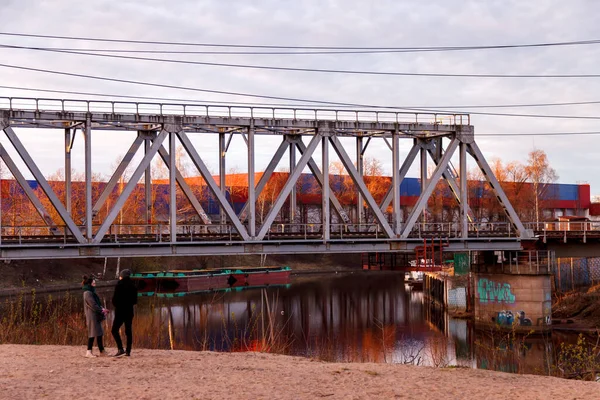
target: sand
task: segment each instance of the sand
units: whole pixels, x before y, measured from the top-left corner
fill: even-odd
[[[260,353],[224,353],[135,349],[131,358],[101,357],[90,359],[84,357],[84,347],[61,346],[0,345],[0,397],[7,399],[202,399],[345,399],[511,399],[600,399],[600,383],[566,380],[557,378],[458,368],[441,369],[389,364],[329,363],[302,358]]]

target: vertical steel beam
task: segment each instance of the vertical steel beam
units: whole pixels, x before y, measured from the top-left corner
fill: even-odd
[[[359,135],[356,139],[356,160],[357,170],[359,175],[362,179],[364,172],[363,144],[363,137]],[[363,223],[363,201],[362,196],[359,191],[357,195],[356,212],[356,220],[359,225]]]
[[[392,141],[392,180],[393,202],[393,208],[392,221],[394,233],[398,236],[401,232],[400,200],[400,194],[399,163],[399,133],[397,127],[396,130],[393,134]]]
[[[266,235],[266,234],[289,194],[293,185],[295,185],[302,172],[303,171],[316,148],[322,135],[315,134],[308,145],[305,153],[300,158],[294,170],[290,172],[290,176],[283,187],[269,212],[266,217],[261,228],[256,237],[257,240],[262,240]]]
[[[65,132],[65,195],[65,204],[66,210],[69,215],[72,215],[72,189],[71,174],[72,170],[71,165],[71,152],[72,148],[71,135],[71,129],[66,127]]]
[[[226,146],[225,133],[221,132],[219,135],[219,185],[221,192],[224,198],[226,195]],[[226,225],[227,221],[226,213],[222,207],[220,207],[220,223],[222,226]]]
[[[248,137],[247,141],[248,155],[248,202],[249,206],[248,221],[248,233],[250,238],[254,239],[256,235],[256,203],[255,180],[255,140],[254,136],[255,132],[253,119],[251,119],[248,129]]]
[[[418,200],[406,221],[401,237],[403,238],[407,238],[419,216],[420,216],[427,204],[427,202],[448,164],[458,145],[458,140],[453,138],[446,151],[428,182],[426,186],[422,191]]]
[[[151,171],[151,165],[149,165],[145,172],[144,176],[145,180],[144,182],[145,194],[145,224],[149,224],[146,227],[146,234],[151,234],[151,227],[149,226],[152,222],[152,200],[151,192],[152,188]],[[148,152],[151,144],[149,139],[144,139],[144,155]]]
[[[255,190],[255,196],[259,197],[263,189],[272,175],[286,150],[288,146],[287,142],[284,137],[284,139],[282,142],[260,178]],[[250,203],[247,201],[239,212],[239,216],[241,221],[245,220],[246,216],[246,212]]]
[[[467,161],[466,156],[467,144],[462,142],[459,145],[460,157],[459,161],[460,165],[459,168],[460,190],[460,207],[461,235],[463,239],[468,239],[468,203],[467,180]]]
[[[135,155],[141,144],[143,140],[139,135],[134,141],[125,155],[123,159],[119,164],[109,181],[104,188],[101,194],[97,200],[93,208],[93,217],[95,217],[110,195],[122,177],[124,172],[128,166],[131,160]]]
[[[394,233],[365,184],[363,180],[358,175],[358,173],[348,155],[336,136],[331,136],[330,141],[344,166],[352,179],[355,185],[362,194],[365,200],[371,209],[381,227],[389,238],[394,238]]]
[[[330,195],[329,197],[331,204],[343,223],[347,224],[352,223],[346,212],[339,201],[330,189]],[[317,181],[322,189],[324,184],[323,179],[323,175],[320,169],[317,164],[311,156],[311,158],[308,163],[308,166]],[[301,139],[296,141],[296,145],[302,155],[306,151],[306,147]]]
[[[427,167],[427,151],[425,147],[425,142],[422,142],[422,146],[420,152],[420,169],[421,187],[421,191],[422,193],[427,185],[427,178],[428,174]]]
[[[211,224],[211,220],[206,213],[195,195],[176,166],[175,165],[176,180],[183,193],[186,197],[199,216],[202,220],[204,224]],[[169,154],[162,145],[159,149],[159,154],[165,164],[170,171],[171,162]]]
[[[530,235],[526,232],[524,227],[495,176],[476,143],[473,142],[468,144],[471,153],[485,177],[504,210],[513,227],[518,231],[521,238],[528,238]]]
[[[328,136],[323,136],[321,141],[322,147],[322,167],[323,173],[322,196],[322,212],[323,238],[324,244],[330,240],[330,209],[329,204],[330,204],[329,165],[329,140]]]
[[[297,201],[296,189],[296,185],[294,185],[291,190],[289,200],[289,221],[292,225],[295,221]],[[296,145],[293,143],[289,143],[289,169],[290,173],[294,169],[296,162]]]
[[[187,152],[196,167],[206,182],[214,196],[216,197],[220,205],[224,208],[227,215],[242,238],[246,241],[250,239],[247,231],[236,215],[233,209],[227,200],[222,194],[212,175],[200,157],[187,135],[184,131],[179,131],[178,136],[182,145]]]
[[[128,198],[137,185],[142,176],[168,134],[168,131],[163,130],[154,141],[147,153],[146,153],[126,184],[114,205],[99,228],[93,240],[94,243],[100,243]]]
[[[170,225],[169,229],[170,235],[170,243],[176,243],[177,239],[177,213],[176,180],[176,173],[177,169],[176,162],[176,132],[169,132],[169,183],[169,219]]]
[[[402,166],[399,171],[398,176],[398,187],[400,188],[402,182],[415,159],[417,154],[419,153],[420,148],[415,138],[415,143],[411,149],[403,162]],[[392,201],[393,193],[393,188],[394,187],[390,186],[387,191],[385,196],[379,207],[383,213],[385,211]]]
[[[85,193],[86,227],[86,234],[88,242],[91,242],[93,237],[92,226],[92,212],[93,208],[92,199],[92,168],[91,161],[92,163],[91,140],[91,115],[86,116],[84,140],[85,152],[84,162],[85,164]]]
[[[86,243],[87,241],[77,226],[67,212],[65,208],[56,195],[31,157],[11,127],[5,127],[4,132],[11,142],[29,170],[52,204],[63,221],[79,243]]]

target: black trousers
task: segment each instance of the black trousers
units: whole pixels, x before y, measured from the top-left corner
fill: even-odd
[[[126,352],[130,353],[132,345],[132,328],[133,314],[130,315],[117,313],[116,312],[111,331],[116,343],[119,350],[123,350],[123,344],[119,332],[120,328],[123,324],[125,325],[126,343]]]
[[[103,340],[103,336],[99,336],[96,338],[99,351],[102,352],[104,351]],[[93,337],[89,338],[88,339],[88,343],[87,350],[92,350],[93,344],[95,338]]]

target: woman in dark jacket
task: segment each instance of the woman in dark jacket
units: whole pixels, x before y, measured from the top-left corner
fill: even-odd
[[[102,323],[106,318],[108,310],[103,307],[102,306],[99,298],[95,291],[96,280],[90,276],[83,276],[83,280],[82,283],[84,307],[88,336],[88,342],[87,351],[85,357],[97,357],[92,352],[94,338],[96,338],[99,351],[101,356],[106,355],[103,344],[103,330]]]

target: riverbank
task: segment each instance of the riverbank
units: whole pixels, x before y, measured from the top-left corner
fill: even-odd
[[[54,346],[0,345],[0,390],[6,398],[17,399],[45,398],[54,399],[70,398],[85,399],[105,398],[168,399],[250,399],[259,398],[282,399],[391,399],[395,398],[446,399],[598,399],[600,388],[598,383],[529,375],[521,375],[461,368],[433,368],[402,365],[363,363],[328,363],[302,358],[260,353],[225,353],[134,349],[132,357],[87,359],[83,356],[85,349],[81,346]]]

